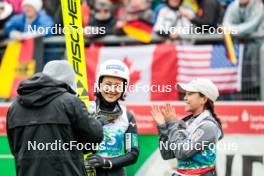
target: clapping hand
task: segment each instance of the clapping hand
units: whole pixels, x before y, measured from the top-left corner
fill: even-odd
[[[175,120],[176,120],[176,114],[175,109],[170,105],[172,104],[167,103],[164,108],[163,110],[162,108],[162,113],[166,122],[168,121]]]
[[[152,107],[151,112],[150,110],[153,120],[158,124],[156,125],[161,125],[165,123],[165,120],[163,115],[161,111],[159,106],[157,105],[152,105]]]
[[[151,114],[155,122],[159,125],[161,125],[168,121],[175,120],[176,120],[176,114],[175,110],[170,104],[166,104],[164,108],[160,109],[161,108],[157,105],[153,105],[152,107]]]

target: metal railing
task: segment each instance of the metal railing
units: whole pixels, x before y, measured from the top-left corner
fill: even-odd
[[[139,41],[130,37],[126,36],[120,36],[111,35],[92,40],[90,39],[85,39],[85,43],[88,44],[95,42],[109,45],[114,44],[139,44]],[[183,40],[193,42],[223,42],[225,37],[221,34],[203,34],[199,35],[191,34],[183,34],[182,36],[181,34],[177,40]],[[248,41],[256,39],[263,39],[264,41],[264,33],[255,33],[247,36],[237,35],[233,35],[234,40],[235,39],[242,39],[246,41]],[[49,44],[65,44],[65,37],[63,36],[56,36],[52,37],[49,37],[44,39],[44,43]],[[168,41],[169,39],[162,37],[158,35],[154,34],[152,38],[151,44],[152,43],[157,43],[161,42]],[[173,41],[173,40],[169,40],[171,41]]]

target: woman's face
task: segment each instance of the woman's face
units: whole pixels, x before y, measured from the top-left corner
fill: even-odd
[[[203,112],[205,103],[206,103],[208,98],[204,96],[201,96],[199,93],[195,92],[186,92],[184,99],[186,105],[185,106],[185,111],[188,112],[192,113],[193,115],[197,115]]]
[[[168,0],[168,4],[172,7],[178,7],[180,4],[181,0]]]
[[[239,0],[239,3],[242,5],[247,5],[248,4],[250,0]]]
[[[105,76],[102,81],[101,85],[102,89],[102,91],[101,93],[103,97],[107,102],[112,103],[116,101],[120,98],[122,94],[124,89],[123,90],[124,83],[123,85],[124,80],[121,78],[106,76]]]
[[[24,5],[23,7],[23,11],[28,19],[33,19],[37,16],[37,12],[34,7],[33,7],[30,5]]]
[[[103,8],[99,9],[97,9],[96,12],[96,17],[100,20],[106,20],[110,18],[111,17],[111,13],[109,9]]]

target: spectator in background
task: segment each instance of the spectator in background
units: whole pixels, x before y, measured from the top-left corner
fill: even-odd
[[[151,24],[151,22],[152,12],[150,8],[150,4],[146,1],[148,0],[132,0],[134,1],[129,1],[129,2],[126,8],[126,14],[122,17],[124,18],[119,19],[116,24],[117,33],[120,34],[124,32],[122,32],[124,25],[128,22],[132,22],[139,21],[147,24]]]
[[[155,10],[157,6],[158,7],[162,2],[162,0],[150,0],[151,2],[151,9]]]
[[[63,17],[61,4],[61,0],[44,0],[43,3],[43,7],[49,16],[50,15],[53,19],[54,23],[57,24],[58,27],[62,27],[64,26],[63,21]],[[90,3],[91,4],[94,2],[90,2],[93,0],[81,0],[82,6],[81,4],[82,12],[82,22],[83,26],[87,25],[89,18]]]
[[[228,5],[229,6],[234,0],[219,0],[220,4],[226,9]]]
[[[14,16],[8,21],[7,22],[5,26],[5,32],[10,38],[15,39],[21,39],[25,36],[22,34],[28,32],[29,35],[33,31],[29,31],[30,26],[32,29],[36,28],[36,30],[37,30],[41,27],[48,30],[43,31],[45,35],[51,35],[51,30],[44,27],[52,27],[54,24],[52,18],[46,14],[46,12],[41,10],[42,6],[42,0],[24,0],[22,4],[23,9],[23,13],[22,14],[18,14]],[[33,34],[36,33],[41,32],[39,31],[35,31],[34,29]]]
[[[88,33],[84,34],[86,35],[86,37],[92,38],[96,38],[106,36],[104,35],[114,34],[114,27],[116,22],[115,18],[112,13],[113,8],[112,4],[110,0],[96,0],[94,7],[94,11],[89,23],[86,29],[89,29]]]
[[[190,20],[192,24],[196,26],[201,27],[203,26],[206,30],[207,29],[211,27],[217,27],[218,24],[221,24],[222,18],[224,13],[224,9],[223,9],[218,1],[219,0],[197,0],[198,4],[198,12],[196,13],[190,10],[185,8],[181,8],[180,11],[181,14]]]
[[[183,30],[185,31],[187,28],[187,33],[191,26],[191,23],[189,19],[183,16],[182,15],[179,10],[181,6],[183,1],[181,0],[167,0],[166,3],[166,5],[162,6],[157,15],[157,19],[154,25],[154,31],[160,35],[167,36],[173,39],[176,39]]]
[[[254,33],[264,33],[264,8],[262,0],[236,0],[228,6],[226,13],[224,17],[223,26],[226,28],[236,32],[237,34],[242,36]],[[261,44],[264,44],[263,38],[261,39],[248,40],[245,45],[244,50],[242,70],[242,99],[247,100],[259,100],[260,86],[261,81],[260,78],[260,57],[259,53]],[[252,92],[256,93],[257,97],[250,96]]]
[[[259,0],[236,0],[227,7],[226,13],[224,17],[223,26],[229,28],[233,29],[236,33],[240,35],[249,34],[255,32],[261,32],[264,21],[263,16],[264,18],[264,8],[263,3]]]
[[[12,6],[8,3],[7,2],[3,2],[3,0],[1,0],[0,3],[0,39],[4,39],[6,36],[3,30],[5,24],[12,15],[13,14],[13,10]]]
[[[123,19],[124,17],[127,13],[127,8],[129,1],[130,0],[120,0],[120,2],[118,3],[114,3],[114,14],[116,15],[116,19],[119,20]]]
[[[15,14],[18,14],[23,12],[22,7],[22,1],[24,0],[6,0],[4,1],[12,5],[13,9]]]
[[[4,26],[6,21],[11,17],[13,13],[13,9],[11,5],[9,3],[5,2],[2,1],[4,0],[0,0],[0,29],[2,30]]]
[[[63,22],[61,10],[61,0],[43,0],[43,8],[46,12],[48,15],[52,17],[55,24],[59,24],[63,25]]]

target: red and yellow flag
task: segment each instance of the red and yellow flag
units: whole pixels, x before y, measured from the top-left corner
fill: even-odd
[[[131,21],[133,22],[128,22],[124,25],[123,30],[127,35],[140,41],[144,43],[150,43],[152,39],[152,35],[153,27],[151,25],[141,21]]]
[[[227,52],[228,56],[229,59],[232,64],[236,64],[237,62],[237,58],[235,52],[234,45],[232,40],[231,35],[229,32],[225,32],[224,34],[224,38]]]
[[[29,40],[19,41],[13,41],[9,43],[8,44],[4,53],[0,67],[0,84],[1,82],[0,91],[0,97],[3,98],[11,98],[16,96],[17,92],[16,91],[20,82],[20,81],[24,80],[28,78],[34,74],[36,70],[36,62],[34,58],[35,57],[37,57],[35,51],[34,47],[36,43],[34,39],[27,39]],[[40,60],[42,60],[41,53],[37,52],[40,58]],[[39,50],[42,47],[38,47]]]

